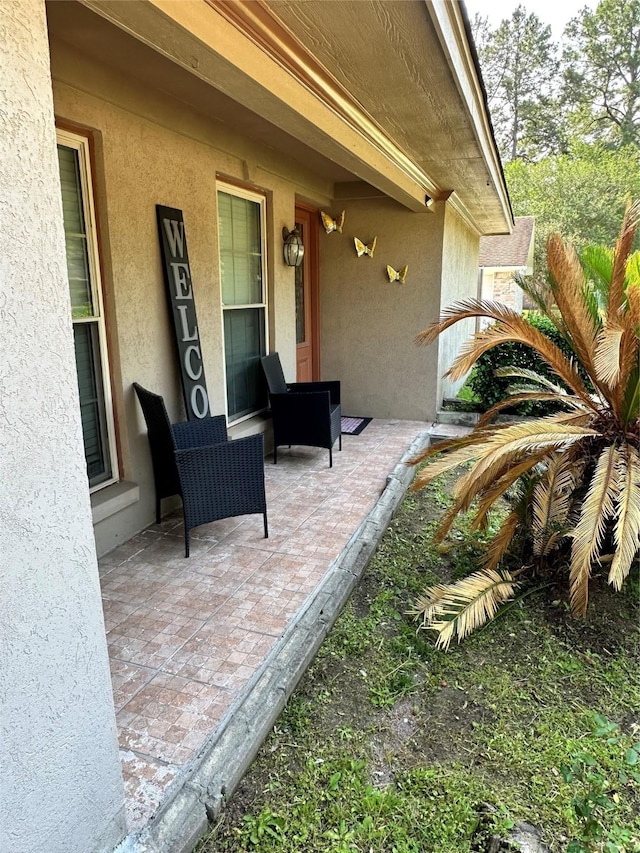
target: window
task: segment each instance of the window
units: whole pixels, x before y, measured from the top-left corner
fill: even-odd
[[[217,192],[220,254],[220,265],[228,416],[231,421],[236,421],[266,408],[266,390],[259,359],[266,354],[266,326],[265,231],[265,198],[255,193],[233,187],[225,187]]]
[[[57,137],[68,275],[70,292],[76,363],[85,455],[89,485],[92,490],[114,482],[117,478],[113,415],[110,390],[105,330],[90,169],[88,139],[63,131],[58,131]]]

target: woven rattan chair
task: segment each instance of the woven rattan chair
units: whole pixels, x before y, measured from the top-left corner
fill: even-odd
[[[341,431],[340,381],[330,381],[294,383],[286,383],[278,353],[277,352],[261,358],[262,365],[268,385],[270,405],[273,422],[274,444],[274,464],[277,464],[277,447],[283,445],[299,445],[320,447],[329,449],[329,464],[332,468],[332,450],[336,440],[339,439],[339,449],[342,450]]]
[[[268,531],[264,473],[264,442],[261,434],[228,441],[225,416],[217,416],[181,423],[171,424],[162,397],[133,383],[146,421],[151,452],[156,494],[156,522],[161,523],[161,499],[180,494],[183,504],[185,543],[185,556],[189,557],[189,532],[200,525],[217,520],[247,514],[262,513],[264,521],[264,535],[268,538]]]

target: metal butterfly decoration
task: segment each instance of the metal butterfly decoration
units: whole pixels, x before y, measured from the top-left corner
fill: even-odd
[[[321,220],[327,234],[329,234],[334,231],[341,234],[345,218],[345,211],[343,210],[335,219],[323,211],[320,212]]]
[[[377,236],[375,236],[372,241],[368,244],[363,243],[359,238],[355,237],[354,240],[355,247],[358,257],[365,255],[367,255],[373,259],[377,241]]]
[[[396,271],[393,267],[387,265],[386,269],[390,284],[397,280],[401,284],[405,284],[408,269],[408,265],[405,265],[400,271]]]

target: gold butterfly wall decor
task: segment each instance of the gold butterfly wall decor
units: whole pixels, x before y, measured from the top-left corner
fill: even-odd
[[[329,234],[334,231],[341,234],[345,218],[345,211],[343,210],[335,219],[323,211],[320,212],[321,220],[327,234]]]
[[[390,284],[397,280],[401,284],[405,284],[408,269],[408,265],[405,265],[400,271],[396,271],[393,267],[387,265],[386,269]]]
[[[354,240],[355,247],[358,257],[365,255],[367,255],[373,259],[377,241],[377,236],[375,236],[372,241],[368,244],[363,243],[359,238],[355,237]]]

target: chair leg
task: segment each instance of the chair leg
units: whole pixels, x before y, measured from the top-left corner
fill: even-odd
[[[160,497],[156,494],[156,523],[159,524],[161,523],[161,501]]]
[[[268,529],[267,514],[266,509],[263,514],[264,524],[264,538],[268,538]]]
[[[330,446],[329,451],[329,458],[330,462],[329,466],[331,469],[332,465],[332,449]]]
[[[188,558],[190,553],[189,532],[185,525],[185,558]]]
[[[274,459],[274,464],[277,464],[277,447],[278,446],[274,445],[274,455],[273,453]]]
[[[342,435],[340,432],[339,439],[339,450],[342,451]]]

